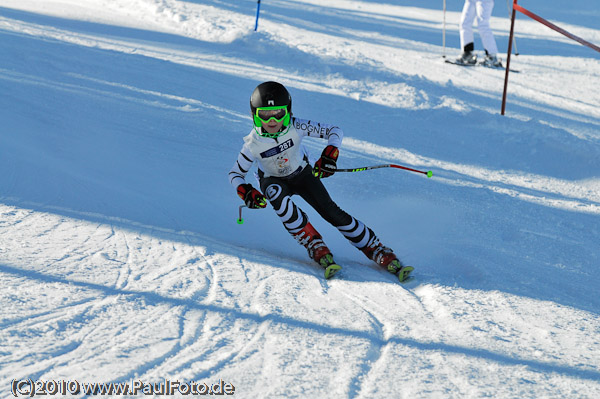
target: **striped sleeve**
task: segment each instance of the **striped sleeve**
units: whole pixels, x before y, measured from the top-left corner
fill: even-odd
[[[246,182],[245,177],[248,172],[252,166],[254,162],[254,157],[245,145],[240,152],[236,161],[231,169],[229,173],[229,177],[230,183],[235,190],[237,190],[237,187],[241,184],[245,184]]]
[[[343,132],[342,129],[337,126],[332,126],[330,130],[329,129],[328,140],[328,145],[332,145],[336,147],[340,147],[341,145],[342,140],[343,136]]]

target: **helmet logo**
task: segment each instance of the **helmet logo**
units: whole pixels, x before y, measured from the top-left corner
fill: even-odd
[[[275,104],[274,105],[274,100],[268,100],[268,105],[270,106],[274,106]]]

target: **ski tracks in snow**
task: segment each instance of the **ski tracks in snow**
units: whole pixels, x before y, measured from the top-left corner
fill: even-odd
[[[399,287],[389,292],[383,292],[377,299],[383,303],[376,302],[376,300],[357,293],[351,286],[346,289],[341,283],[334,286],[355,305],[364,312],[365,321],[369,324],[373,338],[370,343],[370,349],[363,358],[364,364],[351,382],[349,388],[349,398],[362,397],[369,397],[376,389],[370,377],[370,372],[385,372],[387,368],[393,368],[387,372],[394,372],[396,368],[385,361],[389,355],[389,347],[394,344],[390,339],[407,330],[406,320],[397,320],[398,313],[409,318],[413,312],[409,309],[423,309],[417,297],[409,291]]]
[[[558,389],[565,378],[579,387],[600,376],[594,370],[600,348],[588,339],[599,326],[595,315],[547,302],[511,296],[502,292],[466,290],[433,285],[400,284],[383,271],[350,262],[339,279],[324,281],[318,268],[308,262],[258,251],[245,251],[244,259],[236,256],[237,248],[191,232],[158,230],[121,220],[92,221],[5,204],[0,202],[1,228],[0,272],[14,290],[2,294],[11,308],[2,309],[0,324],[8,346],[20,349],[0,352],[0,364],[10,363],[37,378],[68,376],[76,379],[75,363],[87,380],[97,374],[105,382],[133,379],[159,379],[171,375],[190,380],[204,380],[216,377],[235,382],[254,392],[263,392],[256,381],[267,381],[282,367],[287,375],[272,390],[293,396],[313,390],[307,385],[292,386],[288,381],[312,381],[315,386],[326,387],[338,396],[352,398],[388,395],[403,387],[403,380],[383,384],[390,372],[400,375],[407,371],[420,376],[431,394],[449,394],[436,391],[436,379],[445,374],[459,394],[468,394],[464,387],[486,390],[472,375],[503,376],[517,374],[521,380],[535,381],[541,373],[553,375],[548,389]],[[504,396],[527,394],[527,385],[515,394],[507,383]],[[331,369],[328,376],[319,375],[318,370]],[[0,379],[8,387],[5,374]],[[571,316],[578,311],[577,323]]]
[[[33,355],[11,359],[31,371],[30,376],[43,376],[46,368],[54,373],[60,372],[63,366],[79,359],[77,342],[86,341],[93,358],[105,356],[122,343],[137,348],[148,346],[158,353],[149,356],[138,356],[131,364],[115,367],[116,380],[145,373],[182,353],[202,335],[202,325],[207,316],[194,306],[198,303],[210,303],[216,296],[215,288],[218,278],[210,260],[204,257],[203,250],[190,244],[146,235],[135,229],[123,228],[124,221],[92,222],[52,213],[1,204],[2,223],[1,228],[0,271],[7,280],[20,280],[14,286],[23,288],[9,293],[11,306],[4,307],[0,321],[4,331],[9,333],[7,344],[22,347],[24,352]],[[49,335],[60,337],[68,342],[60,354],[55,350],[50,353],[28,343],[32,338]],[[165,318],[179,317],[179,323],[165,323],[178,326],[176,334],[163,326]],[[67,333],[81,325],[86,326],[70,338]],[[144,335],[144,325],[152,334],[140,338],[135,336]],[[139,321],[140,330],[130,330]],[[37,365],[40,361],[47,366],[41,370]],[[98,334],[105,338],[98,342]],[[128,349],[132,356],[136,349]],[[157,327],[165,332],[156,333]],[[102,347],[101,341],[110,345]]]
[[[22,347],[24,355],[1,360],[21,365],[33,377],[68,375],[64,371],[77,362],[99,362],[108,366],[98,368],[95,373],[104,375],[103,382],[114,382],[137,378],[164,378],[168,374],[201,381],[237,363],[252,363],[264,344],[264,334],[294,321],[291,314],[289,320],[274,317],[271,309],[261,313],[260,302],[253,299],[261,296],[269,302],[270,276],[263,271],[266,265],[223,254],[236,251],[225,246],[221,252],[208,253],[205,246],[208,241],[215,252],[221,245],[192,232],[159,229],[120,219],[33,204],[30,209],[4,204],[7,200],[0,202],[2,248],[0,252],[0,273],[23,289],[10,294],[11,308],[5,308],[0,320],[3,330],[14,336],[6,343]],[[31,339],[50,339],[64,342],[60,348],[40,351],[42,344],[28,348]],[[245,280],[249,295],[238,295],[239,285]]]

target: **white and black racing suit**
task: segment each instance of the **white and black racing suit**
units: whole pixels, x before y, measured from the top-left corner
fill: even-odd
[[[343,137],[343,132],[338,126],[292,117],[287,130],[277,138],[270,138],[259,135],[254,129],[244,138],[244,144],[235,163],[229,173],[230,182],[234,189],[246,182],[245,177],[255,162],[258,164],[258,176],[261,189],[289,233],[293,235],[303,229],[308,222],[307,216],[293,201],[291,197],[296,194],[300,196],[309,204],[329,223],[335,227],[356,247],[360,249],[376,239],[375,234],[361,222],[342,210],[331,198],[320,179],[312,175],[312,167],[309,162],[308,153],[302,143],[304,136],[316,137],[328,140],[328,145],[340,147]]]

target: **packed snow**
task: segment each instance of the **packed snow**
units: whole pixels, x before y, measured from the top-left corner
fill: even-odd
[[[448,1],[445,16],[441,1],[315,0],[262,0],[256,32],[256,0],[0,0],[0,395],[3,399],[26,393],[30,383],[62,397],[97,397],[57,391],[75,383],[191,384],[248,398],[600,398],[600,54],[519,13],[515,25],[518,54],[511,57],[505,116],[500,114],[505,72],[483,67],[460,67],[443,62],[459,55],[458,22],[463,1]],[[280,81],[291,91],[295,116],[340,125],[345,134],[337,166],[344,168],[393,163],[433,173],[433,177],[392,168],[334,175],[323,182],[341,207],[371,227],[414,270],[414,279],[404,284],[366,258],[303,202],[297,199],[344,269],[330,280],[287,233],[273,211],[242,209],[244,224],[236,223],[241,203],[227,177],[251,125],[248,100],[255,86],[266,80]],[[520,5],[589,42],[600,45],[598,0],[577,0],[566,5],[560,0],[521,0]],[[491,23],[504,63],[508,46],[509,12],[503,1],[496,1]],[[315,159],[327,143],[314,138],[306,144]],[[103,397],[147,397],[132,391]],[[475,29],[476,51],[483,52]],[[193,397],[178,389],[173,396]]]

